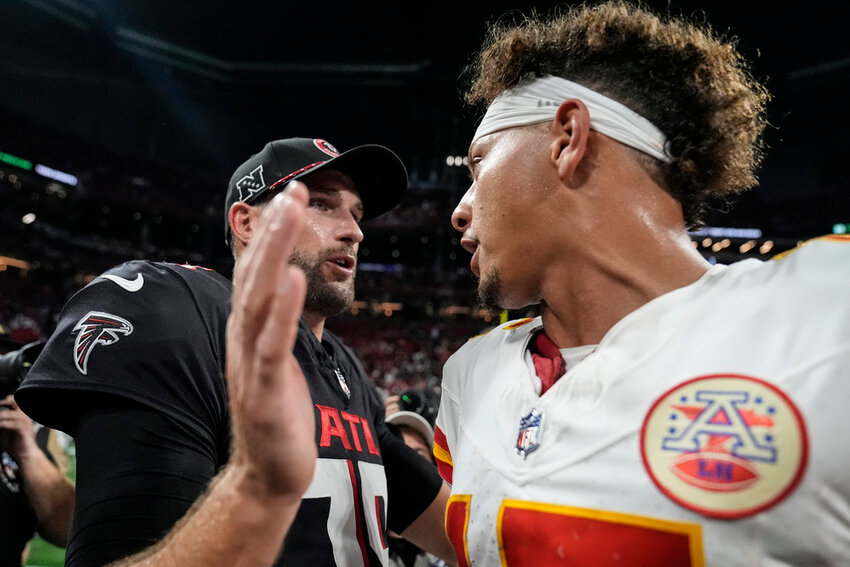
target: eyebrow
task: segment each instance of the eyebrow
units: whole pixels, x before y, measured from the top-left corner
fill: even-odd
[[[308,191],[311,193],[321,193],[327,195],[337,195],[341,193],[341,190],[333,188],[319,187],[312,187],[308,186]]]
[[[307,187],[310,194],[317,193],[325,196],[338,198],[343,191],[340,189],[324,187]],[[362,200],[358,196],[358,203],[354,205],[353,209],[360,213],[361,217],[365,212],[364,206]]]
[[[474,141],[476,142],[471,143],[468,149],[467,156],[467,160],[468,164],[467,167],[471,173],[478,164],[473,160],[473,154],[475,153],[473,150],[478,148],[480,143],[479,141]]]

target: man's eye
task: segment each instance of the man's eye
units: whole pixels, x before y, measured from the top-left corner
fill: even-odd
[[[328,210],[328,204],[323,200],[317,199],[313,199],[309,201],[309,206],[321,210]]]

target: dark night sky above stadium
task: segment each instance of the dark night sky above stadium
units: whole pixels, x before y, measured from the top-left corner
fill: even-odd
[[[113,0],[5,0],[0,3],[0,81],[0,107],[119,150],[197,168],[222,177],[269,139],[296,135],[325,137],[342,148],[365,142],[379,142],[396,149],[412,170],[425,171],[449,154],[464,153],[476,118],[463,110],[458,89],[458,76],[482,38],[487,21],[536,10],[548,13],[558,2],[325,2]],[[847,11],[841,2],[806,2],[651,0],[645,3],[656,9],[668,7],[673,13],[696,14],[722,33],[739,38],[740,51],[755,61],[754,71],[774,93],[768,141],[772,147],[761,182],[771,187],[768,199],[785,199],[816,183],[829,191],[850,190],[850,173],[841,148],[849,146],[850,117],[844,92],[850,84],[850,45],[846,32]]]

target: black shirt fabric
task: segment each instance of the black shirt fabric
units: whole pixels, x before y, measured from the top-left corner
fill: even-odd
[[[28,541],[34,537],[38,528],[38,519],[26,495],[22,472],[16,461],[6,451],[0,451],[0,567],[20,567],[22,554]],[[48,447],[53,432],[43,427],[37,427],[35,435],[36,443],[51,463],[58,467],[56,460]]]
[[[172,264],[133,261],[110,270],[77,293],[65,306],[55,331],[15,396],[21,408],[39,422],[74,435],[77,452],[77,506],[65,563],[69,567],[101,565],[136,552],[159,540],[181,517],[228,458],[230,428],[224,365],[225,328],[230,307],[231,282],[211,270]],[[294,350],[309,385],[316,412],[316,442],[320,453],[316,471],[276,565],[385,565],[387,555],[386,528],[401,532],[437,495],[441,482],[424,460],[390,433],[384,421],[384,404],[351,351],[330,330],[325,330],[321,344],[302,320]]]
[[[20,567],[22,553],[27,542],[32,538],[36,531],[37,525],[35,514],[28,502],[21,483],[20,474],[17,463],[5,452],[0,451],[0,567]]]

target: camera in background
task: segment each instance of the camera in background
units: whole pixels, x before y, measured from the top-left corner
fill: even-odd
[[[34,361],[44,348],[45,341],[37,341],[26,345],[16,350],[0,355],[0,398],[3,398],[10,394],[14,393],[27,374]]]
[[[439,404],[439,399],[438,395],[422,388],[411,388],[402,392],[399,396],[398,404],[401,410],[414,412],[425,418],[433,427],[435,423]]]

